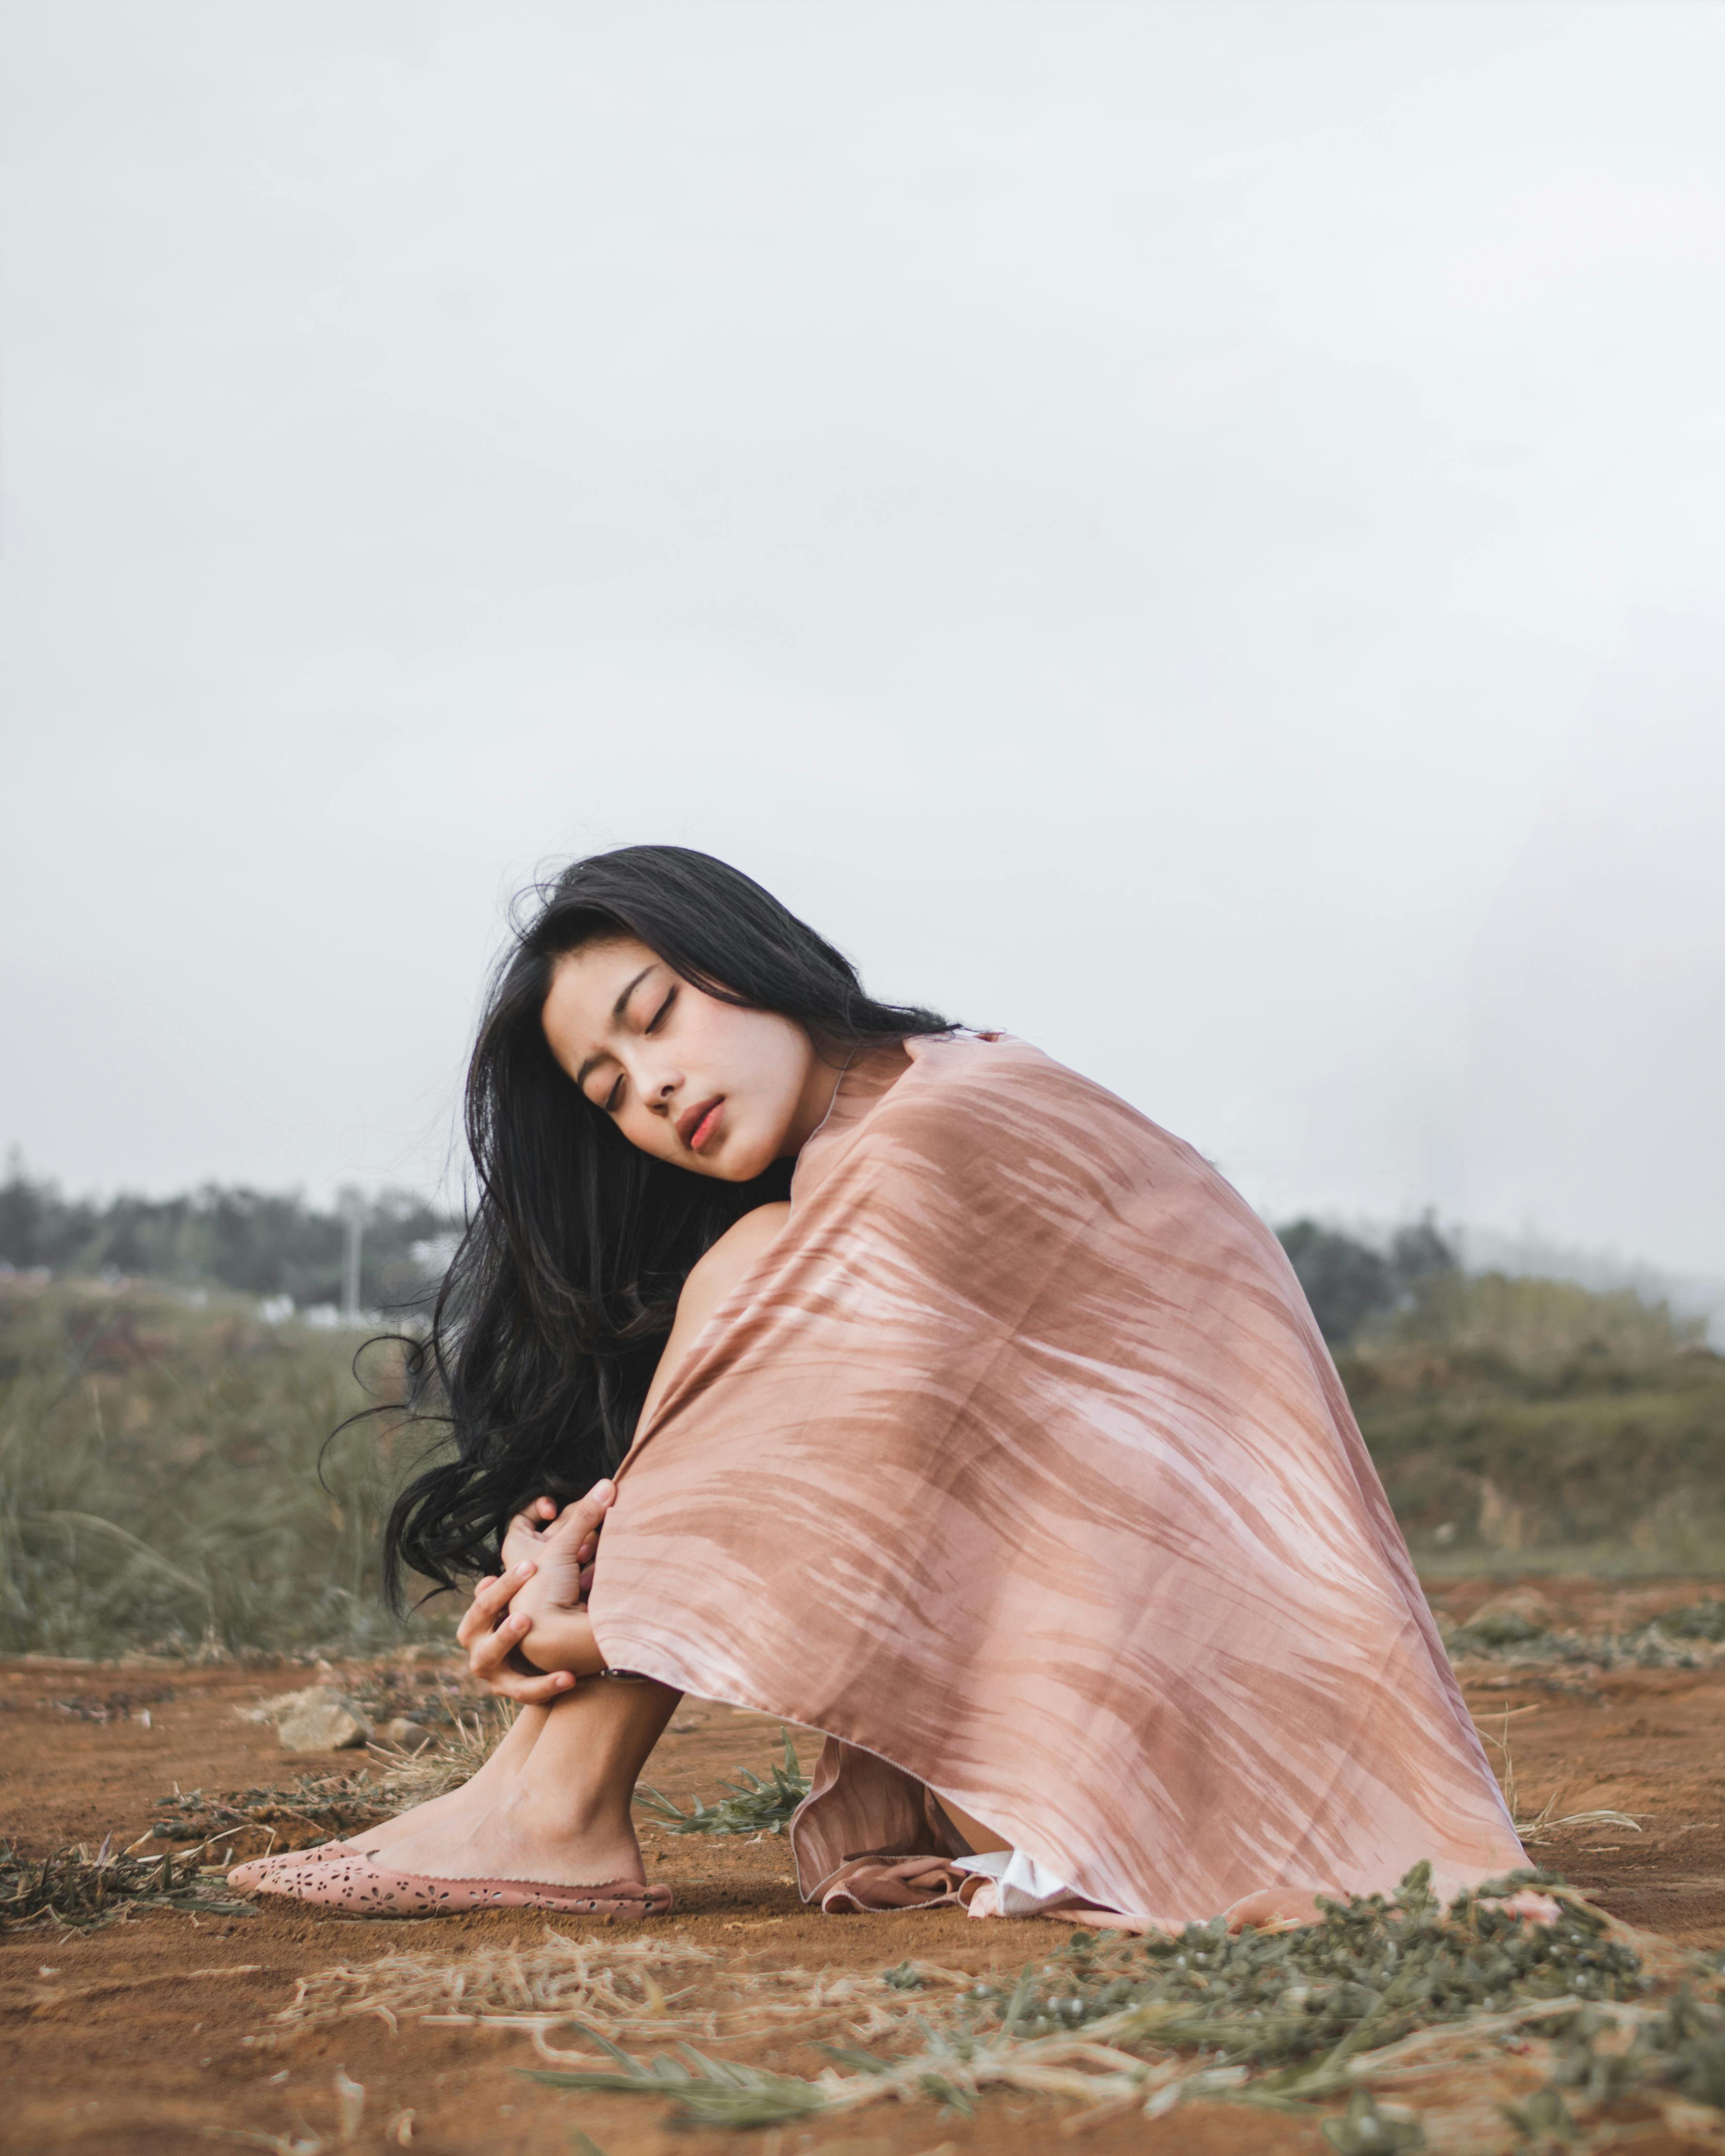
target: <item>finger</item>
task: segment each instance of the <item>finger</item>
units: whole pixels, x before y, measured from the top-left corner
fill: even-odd
[[[508,1697],[522,1705],[546,1705],[573,1690],[577,1680],[572,1672],[557,1671],[531,1677],[524,1676],[506,1666],[501,1674],[489,1683],[488,1688],[499,1696]]]
[[[537,1568],[533,1560],[522,1560],[499,1578],[489,1578],[480,1582],[457,1629],[457,1642],[465,1647],[475,1635],[490,1630],[515,1594]]]
[[[573,1672],[556,1671],[542,1674],[523,1673],[509,1659],[531,1629],[531,1620],[522,1615],[506,1620],[503,1626],[475,1645],[469,1656],[470,1671],[491,1691],[523,1704],[543,1704],[572,1690],[577,1681]]]
[[[531,1629],[531,1620],[525,1615],[506,1615],[496,1627],[477,1634],[467,1643],[470,1668],[473,1674],[489,1681]]]
[[[466,1636],[476,1620],[475,1605],[479,1597],[495,1584],[494,1575],[487,1575],[475,1584],[473,1597],[458,1624],[456,1636],[459,1643],[466,1645]]]
[[[558,1502],[548,1495],[542,1495],[535,1502],[531,1510],[539,1518],[547,1520],[556,1518],[559,1510]]]
[[[568,1536],[578,1544],[595,1535],[616,1496],[615,1484],[608,1478],[603,1478],[583,1497],[575,1500],[563,1508],[557,1523],[559,1537]]]
[[[476,1589],[470,1605],[470,1612],[476,1612],[493,1621],[507,1607],[515,1594],[536,1569],[536,1561],[528,1558],[517,1562],[499,1576],[484,1583]]]
[[[579,1589],[581,1599],[584,1601],[590,1594],[595,1573],[595,1568],[588,1563],[583,1568],[579,1578]]]

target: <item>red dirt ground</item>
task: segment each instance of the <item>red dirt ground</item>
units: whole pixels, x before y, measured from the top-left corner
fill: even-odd
[[[415,1922],[280,1911],[247,1918],[152,1913],[89,1934],[35,1927],[0,1938],[0,2148],[162,2156],[211,2144],[286,2148],[293,2137],[374,2153],[408,2144],[424,2156],[498,2156],[580,2147],[577,2129],[606,2156],[943,2156],[1065,2147],[1057,2123],[1070,2114],[1040,2100],[995,2096],[968,2119],[925,2104],[892,2106],[762,2133],[675,2130],[648,2098],[558,2094],[518,2076],[533,2056],[519,2032],[357,2021],[284,2035],[269,2025],[301,1975],[401,1948],[444,1952],[465,1943],[536,1942],[547,1920],[526,1911]],[[1640,1816],[1641,1830],[1562,1830],[1536,1850],[1616,1916],[1694,1947],[1725,1948],[1725,1670],[1509,1671],[1475,1664],[1462,1671],[1477,1720],[1511,1742],[1523,1816],[1558,1794],[1560,1812],[1605,1806]],[[132,1840],[174,1784],[218,1792],[354,1766],[355,1754],[285,1758],[270,1730],[240,1720],[235,1708],[307,1681],[303,1669],[78,1664],[30,1659],[0,1662],[0,1834],[35,1856],[69,1841]],[[1010,1971],[1055,1949],[1065,1934],[1047,1923],[977,1923],[956,1912],[826,1919],[801,1908],[783,1841],[671,1836],[647,1826],[642,1835],[653,1873],[674,1880],[680,1902],[667,1928],[762,1966],[883,1969],[913,1954],[981,1974]],[[1186,2105],[1163,2120],[1117,2119],[1080,2137],[1074,2149],[1242,2156],[1327,2148],[1315,2128],[1228,2105]],[[676,1797],[707,1794],[738,1765],[763,1772],[777,1749],[776,1722],[691,1702],[656,1753],[648,1777]],[[1694,1599],[1694,1583],[1629,1591],[1545,1578],[1539,1585],[1589,1625]],[[340,2068],[367,2090],[364,2123],[353,2142],[340,2143],[332,2082]],[[150,1719],[84,1720],[58,1704],[154,1693]],[[1434,1600],[1462,1619],[1501,1581],[1435,1586]],[[1632,2142],[1642,2156],[1666,2156],[1689,2144],[1643,2127]],[[804,2071],[819,2063],[787,2045],[746,2055]],[[413,2112],[409,2144],[394,2138],[406,2110]]]

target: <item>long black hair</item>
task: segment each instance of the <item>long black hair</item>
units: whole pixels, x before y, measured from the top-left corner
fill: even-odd
[[[490,983],[467,1075],[465,1120],[477,1199],[435,1303],[430,1333],[410,1358],[411,1405],[447,1422],[441,1454],[404,1488],[384,1528],[385,1573],[393,1597],[405,1568],[446,1588],[491,1561],[507,1517],[542,1491],[565,1500],[585,1491],[627,1451],[683,1283],[694,1263],[737,1218],[789,1190],[790,1161],[742,1184],[701,1176],[636,1150],[557,1065],[542,1032],[541,1015],[557,959],[588,942],[624,934],[639,940],[683,978],[722,1000],[793,1019],[835,1065],[858,1050],[950,1029],[937,1013],[879,1004],[865,994],[850,962],[749,877],[711,856],[677,846],[635,845],[583,859],[534,891]]]

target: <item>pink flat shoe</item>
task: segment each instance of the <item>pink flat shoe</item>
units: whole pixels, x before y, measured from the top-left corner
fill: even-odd
[[[248,1891],[356,1914],[417,1915],[463,1912],[492,1907],[531,1907],[559,1913],[640,1918],[669,1912],[674,1898],[669,1886],[628,1880],[574,1885],[496,1879],[449,1879],[388,1870],[360,1857],[323,1856],[309,1863],[277,1866]]]
[[[305,1849],[276,1852],[241,1864],[227,1874],[226,1883],[238,1891],[249,1893],[258,1891],[261,1880],[284,1866],[297,1866],[326,1861],[336,1856],[355,1853],[352,1845],[336,1840]]]

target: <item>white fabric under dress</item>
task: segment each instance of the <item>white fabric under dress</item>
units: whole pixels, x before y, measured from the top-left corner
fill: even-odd
[[[1020,1850],[988,1851],[953,1860],[955,1869],[982,1875],[996,1881],[996,1913],[1007,1917],[1034,1916],[1060,1906],[1082,1902],[1083,1898],[1054,1871]]]

